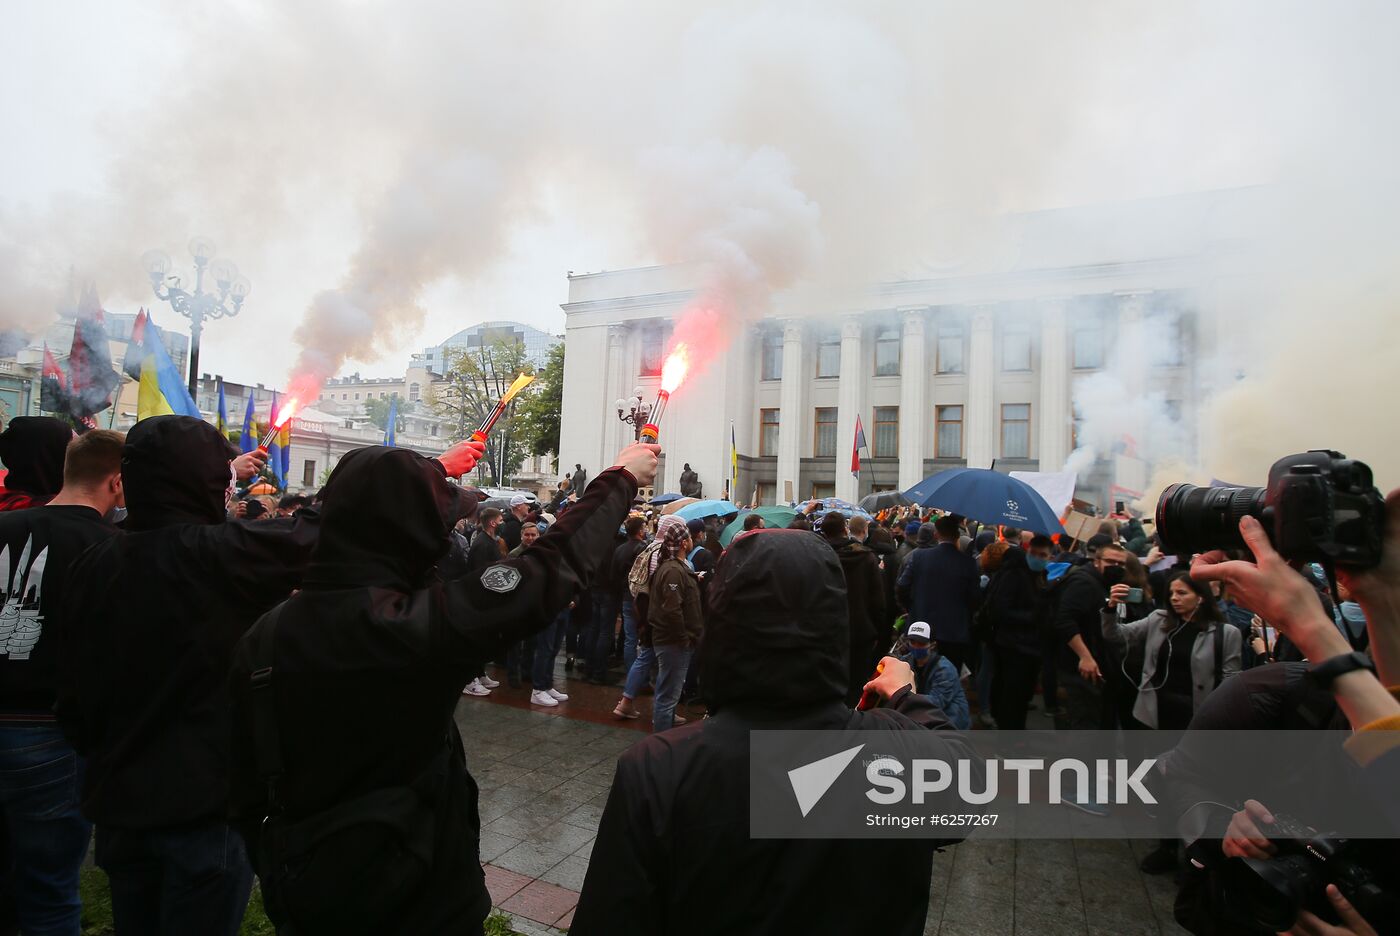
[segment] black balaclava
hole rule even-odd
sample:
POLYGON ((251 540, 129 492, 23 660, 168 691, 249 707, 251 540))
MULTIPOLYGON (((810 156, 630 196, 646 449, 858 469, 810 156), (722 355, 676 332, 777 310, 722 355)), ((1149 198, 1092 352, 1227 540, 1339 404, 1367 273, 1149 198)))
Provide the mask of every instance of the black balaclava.
POLYGON ((459 518, 474 513, 476 497, 464 497, 462 490, 448 483, 440 467, 422 456, 403 448, 376 446, 351 451, 340 460, 324 487, 320 534, 305 579, 306 589, 329 589, 374 586, 411 590, 424 586, 436 563, 449 551, 449 533, 459 518))
POLYGON ((176 524, 214 525, 225 521, 227 508, 225 497, 232 481, 230 462, 238 453, 216 428, 200 419, 188 416, 166 415, 142 419, 128 432, 122 454, 122 478, 128 512, 126 526, 127 531, 149 530, 176 524))
POLYGON ((73 436, 70 426, 62 421, 52 417, 14 417, 0 437, 0 457, 8 472, 3 485, 7 490, 23 492, 43 501, 50 499, 61 490, 66 448, 73 436))

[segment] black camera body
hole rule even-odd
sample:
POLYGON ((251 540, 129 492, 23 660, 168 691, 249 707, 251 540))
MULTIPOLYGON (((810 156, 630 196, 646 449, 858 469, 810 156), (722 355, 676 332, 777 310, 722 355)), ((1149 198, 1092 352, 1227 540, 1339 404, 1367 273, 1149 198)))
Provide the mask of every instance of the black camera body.
POLYGON ((1253 516, 1263 525, 1275 548, 1286 560, 1297 562, 1321 562, 1356 568, 1374 567, 1381 559, 1385 522, 1385 501, 1375 485, 1370 467, 1332 450, 1314 450, 1279 459, 1270 469, 1267 488, 1205 487, 1182 483, 1170 485, 1159 498, 1156 514, 1156 527, 1164 552, 1187 555, 1217 549, 1245 548, 1237 526, 1244 516, 1253 516))
POLYGON ((1329 837, 1287 816, 1277 815, 1267 834, 1279 851, 1269 859, 1237 858, 1225 862, 1222 885, 1226 902, 1272 933, 1292 928, 1301 910, 1307 910, 1324 920, 1339 922, 1326 893, 1326 885, 1333 884, 1380 933, 1392 932, 1400 913, 1400 899, 1395 895, 1392 876, 1383 876, 1374 869, 1385 865, 1385 857, 1375 854, 1375 845, 1389 846, 1389 842, 1367 842, 1329 837))

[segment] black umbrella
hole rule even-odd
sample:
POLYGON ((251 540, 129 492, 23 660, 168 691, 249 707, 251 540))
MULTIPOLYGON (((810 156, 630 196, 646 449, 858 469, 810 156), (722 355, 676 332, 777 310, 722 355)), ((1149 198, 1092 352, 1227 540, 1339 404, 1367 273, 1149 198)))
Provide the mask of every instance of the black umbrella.
POLYGON ((905 496, 903 492, 896 490, 873 492, 861 499, 860 504, 861 508, 872 514, 879 511, 895 507, 907 506, 911 503, 905 496))

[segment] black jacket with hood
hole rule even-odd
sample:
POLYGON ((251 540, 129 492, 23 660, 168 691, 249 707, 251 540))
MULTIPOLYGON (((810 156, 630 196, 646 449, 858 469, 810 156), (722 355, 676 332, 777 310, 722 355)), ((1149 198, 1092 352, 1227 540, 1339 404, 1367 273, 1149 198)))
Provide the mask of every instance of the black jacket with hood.
POLYGON ((1032 656, 1040 656, 1042 652, 1044 603, 1044 575, 1032 571, 1027 564, 1027 554, 1020 547, 1012 546, 1003 555, 1000 566, 990 579, 984 598, 984 603, 993 621, 994 642, 998 646, 1032 656))
MULTIPOLYGON (((636 493, 636 481, 622 468, 601 472, 578 503, 528 550, 447 582, 433 575, 435 565, 444 554, 462 491, 446 481, 439 463, 404 449, 376 447, 353 451, 339 462, 325 489, 322 531, 301 591, 279 606, 272 650, 272 690, 284 769, 279 796, 286 818, 296 821, 376 790, 407 785, 449 747, 451 769, 435 811, 438 843, 429 879, 395 918, 395 935, 476 932, 491 907, 478 854, 479 826, 476 786, 467 772, 453 715, 463 685, 475 675, 480 659, 547 626, 591 578, 636 493)), ((256 858, 258 829, 268 811, 267 790, 258 773, 249 684, 258 639, 272 615, 261 618, 239 646, 228 681, 234 700, 233 816, 256 858)))
POLYGON ((67 631, 63 646, 64 696, 74 701, 60 709, 60 726, 87 763, 82 793, 82 812, 95 823, 126 829, 154 829, 227 817, 230 715, 226 686, 228 667, 236 642, 257 617, 298 586, 318 527, 314 512, 303 509, 297 519, 226 523, 226 494, 232 478, 230 460, 236 453, 213 426, 189 416, 157 416, 140 421, 128 434, 123 451, 122 474, 128 513, 124 532, 92 547, 72 565, 64 608, 67 631))
MULTIPOLYGON (((902 690, 889 706, 858 713, 845 705, 847 620, 844 582, 835 553, 818 537, 796 530, 761 530, 737 536, 716 568, 706 638, 698 655, 709 718, 644 738, 620 757, 570 935, 665 933, 669 936, 868 931, 877 917, 882 934, 921 934, 925 923, 934 843, 928 840, 760 840, 749 837, 749 734, 752 729, 916 730, 953 728, 928 698, 902 690)), ((970 757, 972 750, 957 738, 947 738, 945 758, 970 757)))
POLYGON ((71 427, 55 417, 15 417, 0 435, 0 458, 6 469, 3 486, 0 490, 0 511, 43 505, 61 490, 67 445, 73 436, 71 427))
POLYGON ((882 632, 881 623, 884 618, 884 598, 883 583, 876 554, 864 544, 847 537, 839 540, 822 539, 836 551, 846 586, 848 617, 848 681, 847 704, 854 705, 865 682, 869 680, 872 664, 872 653, 882 632))

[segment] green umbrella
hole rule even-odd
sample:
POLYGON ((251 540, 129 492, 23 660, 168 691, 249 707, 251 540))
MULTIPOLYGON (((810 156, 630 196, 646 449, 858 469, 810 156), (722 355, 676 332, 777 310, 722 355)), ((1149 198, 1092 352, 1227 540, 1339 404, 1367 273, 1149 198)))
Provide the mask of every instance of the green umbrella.
POLYGON ((737 535, 743 531, 743 520, 750 514, 756 514, 763 518, 766 528, 786 528, 791 521, 797 516, 797 511, 789 507, 775 506, 767 506, 741 511, 733 521, 724 528, 719 537, 721 547, 727 547, 737 535))

